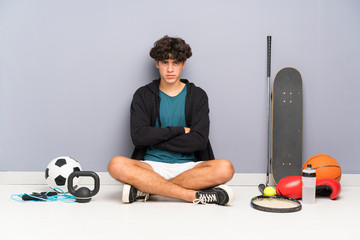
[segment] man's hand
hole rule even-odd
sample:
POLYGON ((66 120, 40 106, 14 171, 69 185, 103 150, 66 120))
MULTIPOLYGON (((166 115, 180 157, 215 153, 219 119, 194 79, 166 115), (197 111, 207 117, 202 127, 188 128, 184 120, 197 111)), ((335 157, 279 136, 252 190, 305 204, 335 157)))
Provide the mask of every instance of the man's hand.
POLYGON ((189 133, 191 130, 190 128, 186 127, 184 127, 185 131, 185 134, 189 133))

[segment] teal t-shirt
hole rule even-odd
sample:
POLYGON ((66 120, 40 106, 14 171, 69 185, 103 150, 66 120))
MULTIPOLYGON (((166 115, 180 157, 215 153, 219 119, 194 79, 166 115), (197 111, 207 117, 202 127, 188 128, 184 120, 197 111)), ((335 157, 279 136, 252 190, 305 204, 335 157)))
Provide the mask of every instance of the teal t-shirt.
MULTIPOLYGON (((160 120, 163 128, 171 126, 181 126, 186 127, 185 114, 185 102, 187 90, 186 84, 182 91, 176 96, 172 97, 160 91, 160 110, 159 108, 160 116, 160 120)), ((183 163, 193 161, 195 161, 194 153, 181 153, 163 150, 159 149, 149 146, 144 157, 144 160, 156 161, 170 163, 183 163)), ((156 127, 159 127, 159 123, 157 119, 156 127)))

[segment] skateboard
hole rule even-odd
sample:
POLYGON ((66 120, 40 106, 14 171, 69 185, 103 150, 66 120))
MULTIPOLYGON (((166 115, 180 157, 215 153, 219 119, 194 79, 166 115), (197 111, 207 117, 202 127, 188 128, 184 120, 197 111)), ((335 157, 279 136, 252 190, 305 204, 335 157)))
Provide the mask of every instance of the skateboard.
POLYGON ((302 167, 302 136, 303 114, 302 78, 298 70, 290 67, 287 67, 280 70, 276 75, 274 79, 272 97, 272 128, 271 171, 274 182, 276 185, 283 177, 290 176, 300 176, 302 167))

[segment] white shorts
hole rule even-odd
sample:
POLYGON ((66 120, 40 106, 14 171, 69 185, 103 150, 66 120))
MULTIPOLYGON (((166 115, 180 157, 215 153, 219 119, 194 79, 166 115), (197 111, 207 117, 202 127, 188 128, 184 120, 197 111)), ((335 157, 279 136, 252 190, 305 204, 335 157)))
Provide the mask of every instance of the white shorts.
POLYGON ((163 177, 167 180, 171 179, 190 169, 194 168, 197 164, 201 163, 202 161, 195 162, 177 163, 168 163, 153 161, 146 160, 142 162, 144 162, 148 164, 153 168, 154 172, 155 172, 163 177))

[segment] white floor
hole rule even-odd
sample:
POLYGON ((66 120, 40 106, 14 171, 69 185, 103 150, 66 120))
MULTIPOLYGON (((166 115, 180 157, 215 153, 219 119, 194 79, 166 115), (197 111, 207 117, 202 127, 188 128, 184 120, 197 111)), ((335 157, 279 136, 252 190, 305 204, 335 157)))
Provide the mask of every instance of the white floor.
POLYGON ((102 239, 147 239, 180 239, 184 240, 201 239, 254 239, 267 238, 306 239, 337 239, 360 239, 359 228, 360 200, 360 187, 343 187, 339 200, 331 200, 327 198, 317 198, 315 205, 303 205, 303 209, 299 212, 293 213, 268 213, 255 210, 250 207, 250 199, 259 194, 257 186, 232 186, 235 193, 235 200, 232 205, 227 207, 215 205, 197 205, 163 197, 153 196, 150 201, 144 203, 122 204, 121 199, 121 185, 102 185, 99 194, 94 197, 90 203, 36 202, 19 203, 9 198, 13 194, 47 191, 47 185, 0 185, 0 240, 23 239, 102 239))

